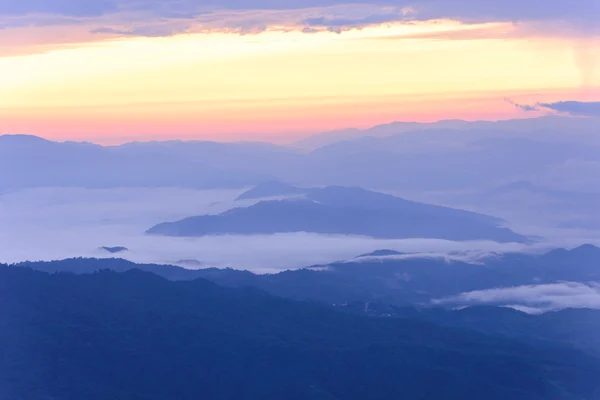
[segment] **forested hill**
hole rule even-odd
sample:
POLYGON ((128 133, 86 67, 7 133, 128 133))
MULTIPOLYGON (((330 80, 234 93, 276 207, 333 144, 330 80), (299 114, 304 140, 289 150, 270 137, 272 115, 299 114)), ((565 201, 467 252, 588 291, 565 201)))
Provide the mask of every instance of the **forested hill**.
POLYGON ((405 319, 368 318, 336 312, 317 305, 276 298, 255 289, 224 288, 204 280, 173 282, 149 273, 133 270, 123 273, 109 271, 80 275, 67 273, 49 274, 28 269, 2 266, 0 270, 1 337, 2 353, 0 360, 0 396, 5 400, 46 399, 208 399, 390 399, 390 393, 399 393, 410 399, 596 399, 599 393, 600 364, 595 358, 565 348, 546 346, 534 347, 512 340, 405 319))

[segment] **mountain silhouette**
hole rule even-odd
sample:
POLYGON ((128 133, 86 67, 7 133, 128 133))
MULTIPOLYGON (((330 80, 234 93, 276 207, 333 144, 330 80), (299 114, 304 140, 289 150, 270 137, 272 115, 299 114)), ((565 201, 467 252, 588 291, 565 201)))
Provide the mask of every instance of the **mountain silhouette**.
POLYGON ((4 305, 2 315, 0 371, 0 387, 4 399, 112 399, 147 400, 208 398, 217 400, 242 399, 389 399, 391 394, 401 394, 409 398, 446 399, 593 399, 599 388, 600 362, 595 358, 564 346, 541 342, 534 345, 508 338, 406 318, 371 318, 338 312, 321 306, 277 298, 257 290, 224 288, 204 280, 174 282, 137 270, 120 273, 105 271, 87 275, 57 274, 52 275, 23 268, 0 266, 0 303, 4 305))
POLYGON ((235 208, 217 215, 208 215, 185 218, 179 221, 162 223, 149 229, 148 234, 174 236, 198 236, 232 234, 248 235, 299 232, 308 232, 326 234, 367 236, 381 238, 435 238, 451 240, 492 240, 500 242, 526 242, 527 238, 501 226, 501 220, 488 216, 461 210, 410 201, 390 195, 357 188, 335 187, 309 190, 305 197, 298 199, 266 200, 245 208, 235 208))
POLYGON ((513 253, 488 257, 475 264, 463 261, 449 261, 445 258, 414 254, 406 258, 394 257, 395 251, 381 250, 346 261, 342 261, 272 274, 256 274, 246 271, 213 268, 197 269, 187 269, 171 265, 137 264, 121 259, 89 259, 79 258, 48 262, 25 262, 16 265, 52 273, 60 272, 91 273, 107 269, 121 272, 138 269, 153 273, 171 280, 190 280, 204 278, 221 285, 236 287, 252 287, 266 291, 274 295, 305 301, 314 301, 329 305, 357 301, 367 303, 380 302, 394 306, 431 305, 434 299, 456 296, 461 293, 506 287, 531 286, 564 282, 600 282, 600 248, 586 245, 571 250, 561 249, 538 255, 513 253))

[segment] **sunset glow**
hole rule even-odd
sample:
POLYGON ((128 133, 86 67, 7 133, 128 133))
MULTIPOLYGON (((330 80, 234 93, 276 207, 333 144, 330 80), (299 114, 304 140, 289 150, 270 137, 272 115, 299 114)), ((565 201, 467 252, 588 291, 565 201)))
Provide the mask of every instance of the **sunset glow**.
POLYGON ((386 23, 336 32, 326 31, 307 33, 294 29, 274 28, 255 34, 216 32, 193 32, 161 37, 124 37, 46 44, 41 52, 35 37, 20 47, 20 54, 10 53, 4 36, 5 54, 0 59, 0 126, 3 133, 31 133, 58 139, 80 139, 92 137, 96 140, 111 142, 140 137, 166 138, 179 135, 227 140, 240 138, 290 140, 300 134, 352 126, 367 126, 396 120, 427 121, 452 118, 472 119, 503 119, 529 116, 507 102, 506 98, 522 98, 530 102, 559 100, 565 97, 595 99, 600 94, 597 74, 582 73, 580 62, 581 47, 585 46, 587 61, 593 63, 598 57, 596 40, 522 33, 513 22, 466 24, 450 20, 433 20, 416 23, 386 23))

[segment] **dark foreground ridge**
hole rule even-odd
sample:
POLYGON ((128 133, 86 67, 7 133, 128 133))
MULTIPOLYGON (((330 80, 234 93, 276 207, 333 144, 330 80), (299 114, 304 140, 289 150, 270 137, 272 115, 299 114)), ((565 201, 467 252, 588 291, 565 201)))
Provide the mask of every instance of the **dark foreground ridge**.
POLYGON ((599 394, 600 365, 597 359, 574 350, 544 343, 534 346, 498 336, 491 336, 404 318, 369 318, 330 310, 320 306, 276 298, 258 290, 225 288, 203 280, 171 282, 155 275, 136 270, 120 273, 106 271, 83 275, 61 273, 52 275, 24 268, 0 266, 0 302, 3 314, 0 342, 4 348, 0 360, 0 395, 5 400, 38 399, 209 399, 388 399, 400 396, 410 399, 520 399, 525 400, 596 399, 599 394))

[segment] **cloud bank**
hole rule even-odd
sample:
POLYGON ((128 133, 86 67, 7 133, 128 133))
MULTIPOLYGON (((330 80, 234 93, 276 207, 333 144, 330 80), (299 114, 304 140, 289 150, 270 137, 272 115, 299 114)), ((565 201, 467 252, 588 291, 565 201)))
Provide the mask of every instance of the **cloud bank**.
POLYGON ((187 25, 189 30, 196 23, 202 29, 225 23, 228 29, 239 31, 265 30, 269 25, 285 24, 306 32, 319 28, 333 31, 391 22, 403 22, 451 19, 467 23, 510 22, 517 24, 529 24, 530 29, 540 29, 539 24, 547 24, 542 29, 552 28, 564 34, 568 31, 574 35, 593 36, 600 31, 597 22, 600 18, 600 3, 595 0, 579 0, 575 3, 564 0, 506 0, 499 2, 471 0, 292 0, 283 2, 272 0, 215 0, 208 2, 197 0, 179 0, 175 1, 155 0, 54 0, 22 0, 0 2, 0 25, 36 24, 36 19, 47 14, 76 19, 81 23, 106 24, 92 28, 93 32, 116 35, 159 36, 185 32, 181 25, 187 25), (180 28, 172 31, 152 28, 156 25, 178 24, 180 28), (273 21, 274 14, 279 17, 273 21))
POLYGON ((553 284, 535 285, 501 288, 468 292, 452 297, 435 300, 434 303, 440 305, 466 306, 479 305, 483 304, 509 307, 528 312, 543 312, 568 308, 585 308, 600 309, 600 284, 595 283, 562 282, 553 284))
POLYGON ((570 101, 563 101, 548 103, 522 104, 514 101, 506 97, 505 101, 521 111, 528 112, 534 112, 545 111, 563 114, 567 114, 571 116, 586 117, 600 117, 600 102, 570 101))
POLYGON ((593 23, 600 12, 600 7, 596 0, 579 0, 575 3, 567 0, 505 0, 501 2, 494 2, 475 0, 382 0, 378 1, 352 0, 290 0, 285 2, 273 0, 215 0, 211 2, 196 0, 180 0, 176 1, 154 0, 135 1, 131 0, 57 0, 53 1, 39 0, 25 0, 16 2, 0 2, 0 14, 9 15, 20 15, 34 13, 50 13, 68 16, 98 16, 117 11, 149 11, 164 17, 185 17, 200 13, 218 9, 241 10, 290 10, 333 6, 343 4, 367 4, 396 7, 411 11, 411 18, 425 19, 448 18, 472 21, 513 21, 567 19, 593 23))
POLYGON ((568 114, 574 116, 600 117, 600 102, 592 102, 570 101, 560 101, 562 102, 546 103, 539 103, 538 106, 555 112, 568 114))
POLYGON ((540 109, 537 105, 523 104, 516 102, 509 98, 506 98, 505 101, 521 111, 528 112, 540 111, 540 109))

